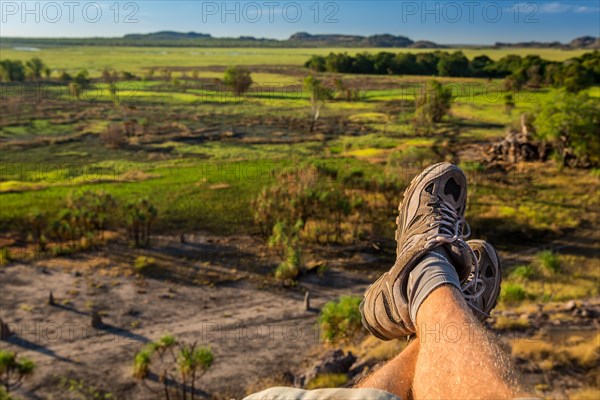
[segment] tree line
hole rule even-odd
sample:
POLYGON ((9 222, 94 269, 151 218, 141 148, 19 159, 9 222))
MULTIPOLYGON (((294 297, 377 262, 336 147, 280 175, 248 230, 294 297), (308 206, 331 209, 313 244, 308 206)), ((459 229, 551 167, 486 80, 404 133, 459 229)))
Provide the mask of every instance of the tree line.
POLYGON ((504 78, 508 90, 518 90, 525 86, 534 88, 545 86, 566 87, 567 91, 575 92, 600 83, 600 52, 595 51, 560 62, 546 60, 536 55, 521 56, 517 55, 508 55, 496 61, 485 55, 480 55, 470 60, 460 51, 451 52, 441 51, 434 51, 420 54, 381 52, 375 54, 364 52, 352 56, 345 52, 341 53, 331 52, 328 56, 313 55, 303 66, 318 72, 352 73, 357 74, 425 75, 430 76, 497 78, 504 78))

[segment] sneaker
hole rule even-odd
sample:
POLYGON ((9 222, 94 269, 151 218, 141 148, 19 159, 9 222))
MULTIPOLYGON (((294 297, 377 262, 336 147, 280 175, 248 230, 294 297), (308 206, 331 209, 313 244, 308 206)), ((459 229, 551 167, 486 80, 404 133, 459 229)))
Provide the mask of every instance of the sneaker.
POLYGON ((407 296, 407 286, 409 274, 422 256, 441 245, 450 257, 450 261, 457 270, 461 283, 465 283, 471 274, 475 260, 470 249, 464 240, 468 233, 463 235, 463 230, 468 228, 464 218, 467 193, 466 177, 459 167, 446 162, 430 166, 412 180, 399 207, 400 212, 396 221, 398 226, 396 233, 397 249, 397 257, 394 266, 367 289, 360 306, 363 325, 374 335, 383 340, 391 340, 415 333, 414 321, 410 320, 407 296))
POLYGON ((490 317, 490 312, 495 308, 500 292, 502 276, 500 258, 492 245, 482 240, 471 240, 467 242, 472 250, 478 262, 475 264, 478 270, 472 271, 471 275, 462 287, 464 296, 467 303, 473 310, 476 317, 482 322, 490 317))

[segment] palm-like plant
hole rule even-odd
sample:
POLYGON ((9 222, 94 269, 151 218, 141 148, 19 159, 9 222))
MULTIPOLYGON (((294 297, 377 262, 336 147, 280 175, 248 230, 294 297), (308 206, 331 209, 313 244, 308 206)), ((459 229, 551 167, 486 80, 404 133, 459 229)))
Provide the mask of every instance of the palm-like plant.
MULTIPOLYGON (((195 395, 195 381, 208 370, 212 364, 213 360, 213 355, 211 350, 205 347, 197 348, 195 343, 187 345, 183 344, 178 355, 178 360, 179 368, 182 380, 185 386, 189 382, 191 389, 191 400, 193 400, 195 395)), ((186 400, 186 393, 184 389, 183 394, 183 399, 186 400)))
POLYGON ((25 63, 26 68, 28 77, 32 80, 37 80, 41 79, 43 71, 47 68, 40 58, 33 58, 25 63))
POLYGON ((147 345, 134 356, 133 376, 137 379, 143 381, 150 376, 151 369, 155 370, 162 385, 165 398, 169 400, 173 391, 176 393, 176 398, 187 399, 187 392, 191 392, 191 400, 195 398, 195 386, 197 379, 203 375, 211 366, 213 362, 213 354, 209 347, 197 347, 196 343, 189 344, 175 339, 172 335, 165 335, 158 340, 147 345))
POLYGON ((35 369, 35 363, 27 358, 17 358, 17 353, 1 350, 0 351, 0 384, 3 385, 7 393, 14 389, 18 388, 22 383, 22 381, 32 375, 35 369))

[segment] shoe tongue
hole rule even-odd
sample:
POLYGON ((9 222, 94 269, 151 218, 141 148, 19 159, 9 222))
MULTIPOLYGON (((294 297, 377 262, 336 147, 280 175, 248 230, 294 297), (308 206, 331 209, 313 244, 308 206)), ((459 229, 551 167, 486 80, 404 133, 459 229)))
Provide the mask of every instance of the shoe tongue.
POLYGON ((441 250, 445 252, 445 256, 453 265, 457 271, 458 275, 462 282, 468 278, 471 268, 473 261, 469 251, 455 243, 451 243, 440 246, 441 250))

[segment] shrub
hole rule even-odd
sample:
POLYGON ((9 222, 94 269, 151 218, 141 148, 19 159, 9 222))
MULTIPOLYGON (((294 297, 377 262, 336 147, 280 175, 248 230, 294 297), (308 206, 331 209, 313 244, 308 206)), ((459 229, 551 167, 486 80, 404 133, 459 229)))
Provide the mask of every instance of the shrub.
POLYGON ((141 199, 141 200, 130 202, 126 207, 125 214, 129 237, 132 244, 136 247, 145 247, 149 245, 150 241, 150 230, 157 216, 158 212, 156 208, 146 199, 141 199))
POLYGON ((597 100, 591 97, 586 93, 573 94, 563 90, 559 90, 552 93, 541 105, 536 114, 534 124, 536 135, 540 140, 550 143, 558 156, 562 161, 563 165, 575 167, 596 167, 600 165, 600 136, 598 132, 600 128, 600 106, 597 100))
POLYGON ((157 266, 155 258, 143 256, 139 256, 135 258, 134 267, 137 272, 138 272, 142 273, 148 270, 157 266))
POLYGON ((268 243, 270 247, 281 246, 283 251, 284 260, 280 263, 275 272, 275 278, 282 281, 293 280, 298 276, 303 265, 302 260, 302 253, 298 235, 303 226, 302 220, 298 220, 294 226, 290 226, 283 222, 279 222, 274 226, 272 235, 269 239, 268 243))
POLYGON ((0 61, 0 82, 8 82, 25 81, 25 68, 22 62, 17 60, 13 61, 8 59, 0 61))
POLYGON ((531 278, 535 275, 535 270, 533 266, 529 265, 519 265, 509 274, 510 278, 514 279, 527 280, 531 278))
POLYGON ((112 122, 107 125, 105 130, 100 133, 100 139, 105 143, 107 147, 112 148, 119 148, 123 146, 127 143, 126 137, 126 133, 122 123, 116 122, 112 122))
POLYGON ((413 120, 413 124, 416 132, 430 133, 433 129, 433 125, 442 121, 442 118, 448 114, 450 110, 452 102, 452 90, 438 82, 434 80, 427 83, 426 87, 416 94, 415 105, 416 108, 413 120))
POLYGON ((25 67, 27 72, 27 77, 31 80, 37 80, 41 79, 42 75, 46 67, 42 60, 38 58, 33 58, 25 63, 25 67))
POLYGON ((224 80, 223 79, 224 84, 232 88, 237 96, 246 93, 249 89, 253 82, 250 72, 246 69, 242 67, 234 66, 236 67, 230 67, 225 71, 224 80))
POLYGON ((341 373, 329 373, 325 374, 321 374, 317 376, 306 385, 306 389, 309 390, 324 388, 335 388, 340 387, 344 385, 348 382, 348 378, 347 374, 341 373))
POLYGON ((71 393, 70 398, 85 399, 102 400, 106 400, 115 399, 112 393, 103 391, 94 386, 87 383, 83 380, 61 378, 61 386, 67 391, 71 393))
POLYGON ((560 272, 561 268, 560 261, 558 255, 551 250, 545 250, 537 253, 536 257, 537 261, 542 268, 546 271, 552 273, 556 273, 560 272))
POLYGON ((343 296, 337 301, 332 301, 325 304, 322 309, 319 318, 319 322, 323 337, 326 341, 331 342, 348 339, 358 332, 361 327, 361 316, 359 306, 362 298, 354 296, 343 296))
POLYGON ((507 283, 502 286, 501 293, 501 299, 506 302, 519 302, 525 300, 527 297, 527 293, 525 289, 521 285, 513 283, 507 283))

